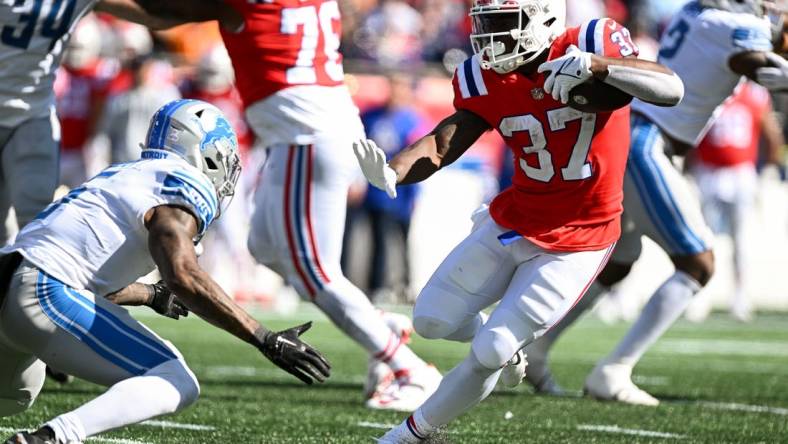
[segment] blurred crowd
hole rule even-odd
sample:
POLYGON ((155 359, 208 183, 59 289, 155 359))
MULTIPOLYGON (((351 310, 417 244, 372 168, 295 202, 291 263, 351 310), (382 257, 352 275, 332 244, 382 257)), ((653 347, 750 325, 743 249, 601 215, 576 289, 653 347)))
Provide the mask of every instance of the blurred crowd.
MULTIPOLYGON (((264 154, 253 150, 253 135, 244 122, 242 105, 233 85, 234 73, 215 23, 189 24, 169 31, 152 33, 145 28, 93 13, 82 20, 74 34, 56 83, 57 105, 62 128, 61 180, 64 187, 74 187, 109 164, 138 158, 150 117, 160 105, 179 97, 203 99, 220 107, 233 123, 238 134, 245 165, 241 191, 222 220, 213 241, 222 243, 225 248, 213 248, 220 256, 203 259, 225 269, 222 284, 239 299, 271 300, 270 288, 260 288, 245 246, 250 197, 257 179, 257 168, 264 154)), ((468 9, 472 0, 339 0, 343 18, 342 51, 346 61, 347 82, 362 112, 362 118, 368 134, 391 156, 428 130, 451 110, 452 93, 449 78, 455 66, 471 54, 468 9)), ((368 188, 361 179, 350 195, 344 264, 349 277, 376 299, 409 298, 418 283, 411 282, 412 269, 408 253, 411 219, 420 199, 418 188, 403 189, 397 202, 388 200, 384 193, 368 188)), ((678 0, 567 0, 569 26, 597 17, 610 16, 630 28, 645 57, 656 58, 658 37, 672 15, 686 1, 678 0)), ((478 178, 481 201, 508 184, 507 150, 496 137, 485 137, 453 169, 478 178)), ((781 163, 781 156, 772 149, 768 154, 748 156, 747 163, 781 163)), ((752 108, 754 113, 768 113, 769 107, 752 108)), ((742 137, 760 139, 761 130, 742 137)), ((782 138, 769 146, 782 145, 782 138)))

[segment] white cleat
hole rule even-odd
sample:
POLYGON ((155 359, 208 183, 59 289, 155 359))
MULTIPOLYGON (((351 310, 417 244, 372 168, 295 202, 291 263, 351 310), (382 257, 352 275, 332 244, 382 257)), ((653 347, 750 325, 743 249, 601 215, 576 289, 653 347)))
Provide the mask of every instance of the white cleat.
POLYGON ((658 406, 660 402, 653 396, 636 386, 631 379, 632 367, 624 364, 610 364, 600 363, 594 369, 585 381, 584 392, 595 399, 621 402, 634 405, 649 406, 658 406))
POLYGON ((370 357, 368 364, 368 371, 366 380, 364 386, 364 399, 371 399, 375 394, 385 392, 396 380, 394 373, 388 365, 377 359, 370 357))
POLYGON ((518 386, 522 381, 525 376, 528 363, 526 360, 526 354, 520 349, 507 363, 502 370, 499 381, 506 387, 513 388, 518 386))
MULTIPOLYGON (((364 398, 369 399, 376 394, 386 391, 396 379, 394 374, 389 365, 377 359, 370 357, 368 364, 368 371, 366 380, 364 386, 364 398)), ((405 315, 378 310, 383 321, 395 335, 400 338, 402 344, 406 344, 410 342, 411 336, 414 330, 411 319, 405 315)))
POLYGON ((433 365, 427 365, 410 373, 409 375, 401 377, 386 390, 382 392, 376 393, 366 401, 365 405, 370 409, 389 410, 407 412, 412 412, 418 408, 428 398, 433 394, 438 387, 442 379, 440 372, 433 365))
POLYGON ((376 442, 380 444, 417 444, 423 442, 422 439, 417 437, 401 424, 389 430, 384 436, 377 439, 376 442))

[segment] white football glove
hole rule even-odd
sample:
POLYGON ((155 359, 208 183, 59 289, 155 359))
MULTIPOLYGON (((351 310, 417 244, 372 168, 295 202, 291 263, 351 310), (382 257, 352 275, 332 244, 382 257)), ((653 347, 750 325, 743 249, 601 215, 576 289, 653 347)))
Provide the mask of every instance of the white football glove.
POLYGON ((778 91, 788 89, 788 62, 777 54, 769 52, 765 54, 769 61, 773 63, 777 67, 764 67, 756 70, 756 76, 757 82, 771 91, 778 91))
POLYGON ((397 197, 396 187, 397 181, 397 173, 388 165, 385 152, 380 148, 376 144, 373 140, 368 139, 358 141, 353 144, 353 149, 363 173, 369 182, 377 188, 386 191, 389 197, 393 199, 397 197))
POLYGON ((574 87, 585 82, 593 76, 591 69, 591 53, 581 51, 577 46, 571 45, 567 50, 565 55, 542 64, 538 68, 539 73, 550 71, 549 75, 545 81, 544 88, 545 92, 552 95, 554 99, 559 101, 564 104, 569 103, 570 92, 574 87))

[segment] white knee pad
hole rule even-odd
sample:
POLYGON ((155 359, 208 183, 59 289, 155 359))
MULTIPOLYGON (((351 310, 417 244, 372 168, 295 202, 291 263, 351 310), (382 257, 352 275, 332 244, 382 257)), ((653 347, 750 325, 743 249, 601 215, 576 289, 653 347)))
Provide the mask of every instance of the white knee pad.
POLYGON ((415 331, 424 338, 431 339, 442 339, 454 333, 477 315, 477 313, 468 313, 467 305, 461 296, 457 295, 460 289, 451 290, 446 288, 439 282, 430 282, 422 291, 416 301, 413 313, 413 322, 415 331))
POLYGON ((173 386, 178 393, 178 401, 171 406, 171 412, 175 412, 187 407, 192 404, 198 399, 200 392, 200 386, 196 377, 183 360, 170 360, 152 369, 143 376, 148 377, 158 377, 163 379, 173 386))
POLYGON ((500 304, 489 320, 473 340, 471 348, 481 364, 490 369, 498 369, 507 363, 517 351, 544 333, 546 327, 535 321, 530 319, 522 313, 512 310, 502 310, 500 304))
POLYGON ((24 412, 33 405, 35 398, 26 397, 18 399, 9 399, 0 397, 0 418, 12 416, 24 412))

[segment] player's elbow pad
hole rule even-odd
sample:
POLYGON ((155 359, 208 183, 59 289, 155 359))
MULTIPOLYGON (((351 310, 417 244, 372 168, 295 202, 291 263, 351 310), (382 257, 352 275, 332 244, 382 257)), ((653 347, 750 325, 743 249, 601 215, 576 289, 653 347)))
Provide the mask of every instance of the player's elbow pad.
POLYGON ((609 74, 604 82, 646 102, 662 106, 674 106, 680 103, 684 95, 684 84, 676 73, 666 73, 632 67, 630 66, 612 65, 608 67, 609 74))

